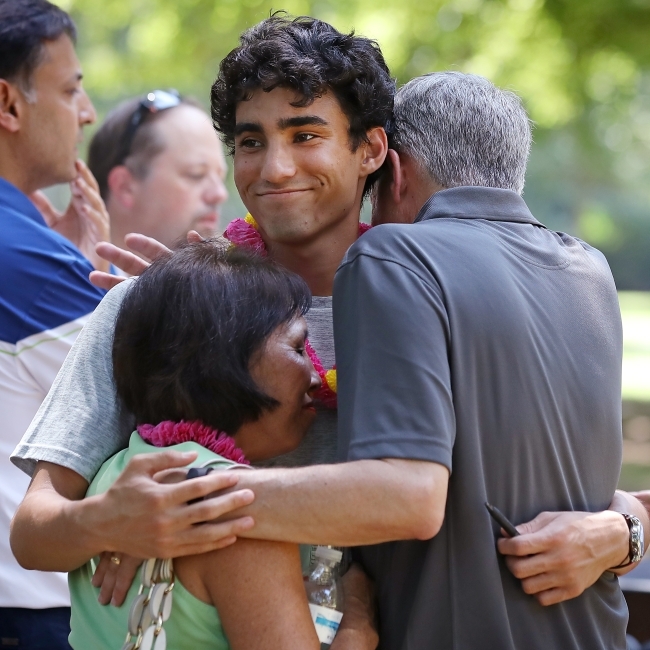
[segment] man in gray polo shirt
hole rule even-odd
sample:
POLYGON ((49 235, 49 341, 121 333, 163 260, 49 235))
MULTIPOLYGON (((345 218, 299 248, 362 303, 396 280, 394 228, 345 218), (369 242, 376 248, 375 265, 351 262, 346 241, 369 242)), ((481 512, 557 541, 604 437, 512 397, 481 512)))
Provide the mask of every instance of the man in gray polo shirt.
POLYGON ((521 197, 531 137, 529 121, 518 99, 476 76, 441 72, 415 79, 398 92, 395 109, 396 132, 389 155, 391 172, 379 182, 374 215, 377 223, 394 222, 373 229, 351 247, 337 273, 334 294, 334 326, 339 383, 339 444, 344 464, 292 470, 263 470, 242 475, 239 485, 253 488, 257 500, 247 509, 257 524, 243 535, 288 540, 329 537, 335 544, 362 545, 356 555, 378 587, 380 648, 387 650, 549 650, 625 649, 626 607, 616 578, 608 572, 578 597, 547 608, 525 593, 495 548, 500 531, 483 506, 489 500, 517 523, 531 519, 543 510, 604 511, 614 496, 621 459, 620 412, 621 326, 615 286, 605 258, 592 247, 565 234, 549 231, 533 217, 521 197), (383 489, 398 471, 407 490, 417 481, 423 489, 412 512, 394 513, 392 496, 383 489), (381 512, 394 529, 380 529, 381 512))
POLYGON ((627 611, 614 576, 603 577, 579 598, 546 609, 524 592, 494 549, 499 527, 488 518, 483 503, 494 503, 515 522, 527 521, 543 510, 601 510, 608 507, 617 484, 621 456, 620 407, 621 328, 616 290, 603 254, 570 236, 549 231, 533 217, 521 197, 530 138, 529 122, 518 100, 481 78, 446 72, 414 80, 398 93, 393 176, 381 183, 377 219, 410 221, 419 201, 425 200, 412 226, 390 225, 377 229, 351 248, 338 272, 335 287, 335 338, 340 380, 340 445, 348 459, 415 458, 445 465, 450 471, 445 522, 432 540, 392 543, 360 548, 359 559, 378 584, 381 648, 531 648, 624 648, 627 611), (400 163, 421 165, 442 189, 427 199, 419 187, 404 187, 400 163), (457 142, 456 156, 448 156, 447 142, 457 142), (429 115, 447 116, 430 122, 429 115))

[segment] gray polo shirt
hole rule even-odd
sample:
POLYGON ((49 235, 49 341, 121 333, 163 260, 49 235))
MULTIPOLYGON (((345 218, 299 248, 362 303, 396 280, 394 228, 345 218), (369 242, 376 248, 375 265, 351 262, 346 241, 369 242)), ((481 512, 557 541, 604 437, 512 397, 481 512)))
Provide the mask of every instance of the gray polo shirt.
POLYGON ((512 191, 464 186, 439 192, 426 203, 414 225, 379 225, 352 246, 335 276, 334 325, 339 387, 339 433, 341 454, 349 459, 388 458, 420 459, 442 464, 451 470, 444 524, 437 536, 427 541, 396 542, 358 549, 359 558, 378 586, 381 650, 609 650, 625 648, 627 610, 616 578, 609 572, 577 599, 545 608, 524 592, 495 549, 498 529, 483 506, 486 500, 498 506, 515 524, 530 520, 543 510, 599 510, 607 508, 617 485, 621 458, 621 407, 620 396, 622 333, 616 289, 603 254, 571 236, 549 231, 533 217, 522 199, 512 191))

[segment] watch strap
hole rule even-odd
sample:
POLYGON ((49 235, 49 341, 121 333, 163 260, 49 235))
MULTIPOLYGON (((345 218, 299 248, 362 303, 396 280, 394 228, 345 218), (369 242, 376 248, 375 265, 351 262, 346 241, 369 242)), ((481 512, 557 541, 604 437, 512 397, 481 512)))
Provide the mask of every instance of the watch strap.
POLYGON ((627 558, 624 562, 611 569, 617 569, 624 568, 641 560, 644 554, 643 539, 643 531, 641 521, 635 516, 624 513, 620 513, 624 518, 628 527, 629 533, 629 550, 627 558))

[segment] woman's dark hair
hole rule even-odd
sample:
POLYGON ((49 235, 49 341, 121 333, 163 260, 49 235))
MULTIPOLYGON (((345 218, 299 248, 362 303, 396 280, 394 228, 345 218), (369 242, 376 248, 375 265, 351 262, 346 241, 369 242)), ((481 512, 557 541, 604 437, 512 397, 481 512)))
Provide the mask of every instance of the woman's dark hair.
POLYGON ((211 89, 211 113, 214 125, 232 154, 234 146, 236 108, 240 102, 250 99, 252 92, 259 89, 269 92, 277 87, 292 88, 299 97, 292 106, 306 107, 329 90, 335 95, 350 123, 350 143, 354 150, 367 138, 367 131, 374 127, 385 127, 391 118, 395 86, 378 44, 374 41, 363 37, 341 33, 327 23, 310 17, 299 17, 292 20, 279 12, 246 31, 240 37, 240 46, 231 51, 221 62, 218 76, 211 89))
POLYGON ((65 33, 74 43, 76 39, 76 28, 71 18, 65 11, 45 0, 1 0, 0 5, 0 78, 21 84, 24 90, 29 90, 32 73, 40 63, 43 53, 43 42, 56 40, 65 33))
POLYGON ((172 253, 158 259, 140 276, 126 296, 117 317, 113 346, 114 375, 118 394, 135 415, 138 424, 164 421, 199 420, 216 429, 232 434, 245 422, 258 419, 264 409, 273 409, 278 403, 259 389, 250 374, 251 361, 270 335, 278 326, 306 313, 311 301, 309 289, 301 278, 265 258, 232 247, 224 240, 214 239, 199 243, 182 245, 172 253))

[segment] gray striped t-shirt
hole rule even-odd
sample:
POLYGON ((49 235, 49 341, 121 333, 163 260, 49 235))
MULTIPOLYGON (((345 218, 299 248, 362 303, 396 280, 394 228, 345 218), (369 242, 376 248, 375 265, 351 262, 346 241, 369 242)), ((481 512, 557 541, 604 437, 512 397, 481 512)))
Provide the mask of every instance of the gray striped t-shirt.
MULTIPOLYGON (((129 437, 135 426, 134 418, 117 396, 113 379, 112 344, 114 326, 121 303, 132 284, 132 280, 121 283, 107 294, 81 332, 66 359, 51 389, 11 458, 19 468, 31 475, 38 460, 48 461, 72 469, 90 482, 104 461, 120 450, 128 446, 129 437)), ((331 462, 335 461, 337 420, 336 411, 318 409, 316 420, 299 448, 290 453, 266 462, 266 466, 296 466, 331 462)), ((332 368, 334 361, 331 297, 314 297, 312 308, 306 317, 310 334, 310 341, 326 368, 332 368)))

